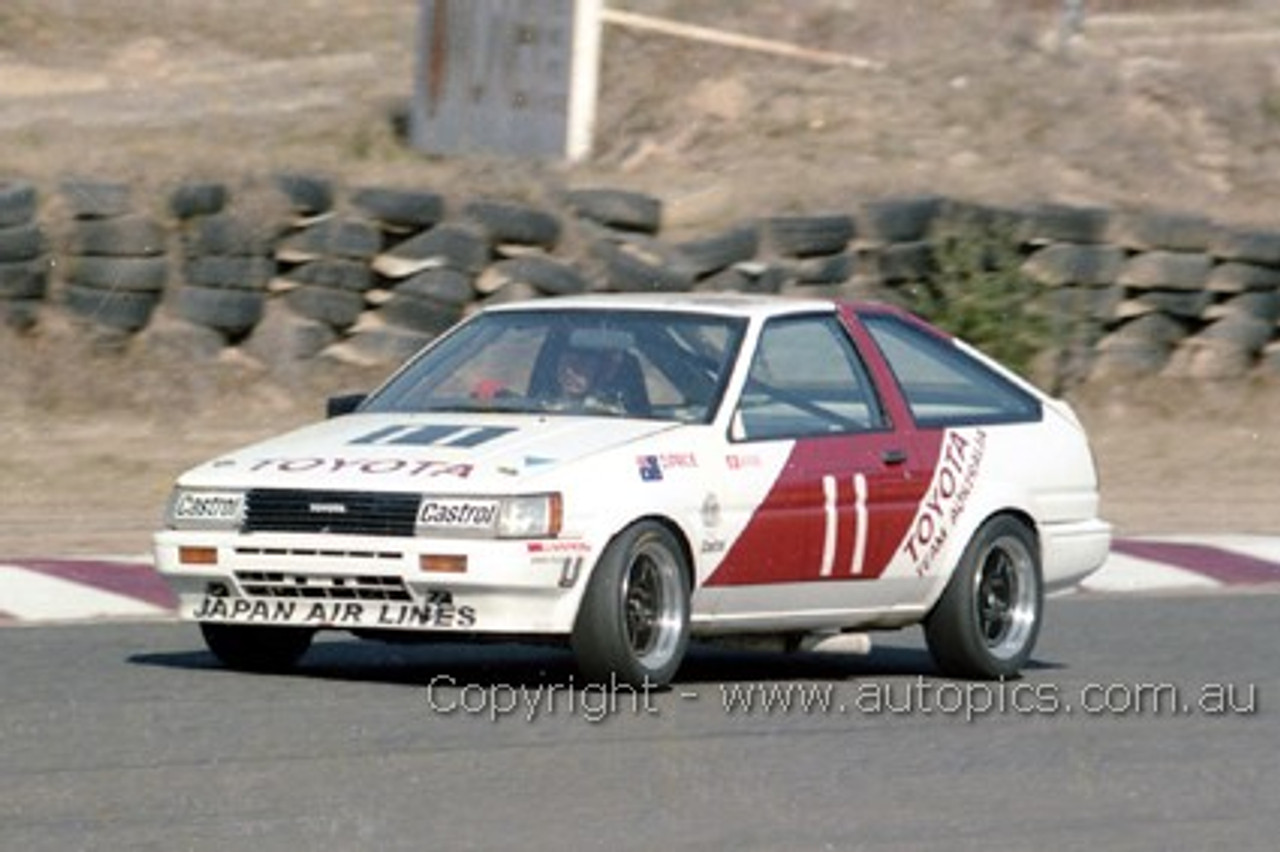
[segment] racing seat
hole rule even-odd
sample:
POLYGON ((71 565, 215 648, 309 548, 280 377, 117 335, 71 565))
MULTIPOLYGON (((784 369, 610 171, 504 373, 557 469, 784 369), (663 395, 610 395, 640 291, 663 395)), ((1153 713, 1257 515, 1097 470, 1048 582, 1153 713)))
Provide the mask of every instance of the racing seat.
POLYGON ((608 389, 615 394, 628 414, 644 417, 651 415, 651 406, 641 366, 637 356, 629 352, 621 352, 619 361, 607 381, 608 389))

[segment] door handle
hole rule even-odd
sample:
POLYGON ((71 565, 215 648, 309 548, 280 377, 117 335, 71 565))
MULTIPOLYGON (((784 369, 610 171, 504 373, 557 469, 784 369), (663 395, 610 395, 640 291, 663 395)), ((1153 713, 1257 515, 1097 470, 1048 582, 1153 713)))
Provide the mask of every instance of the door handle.
POLYGON ((894 448, 882 451, 881 456, 882 462, 887 465, 894 466, 902 464, 906 462, 908 457, 906 451, 901 449, 894 448))

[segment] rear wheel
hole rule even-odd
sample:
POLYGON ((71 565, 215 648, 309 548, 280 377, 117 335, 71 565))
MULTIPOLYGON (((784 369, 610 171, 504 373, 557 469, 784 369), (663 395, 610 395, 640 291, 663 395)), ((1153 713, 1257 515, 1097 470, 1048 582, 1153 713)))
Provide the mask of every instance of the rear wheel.
POLYGON ((688 570, 683 551, 670 531, 657 523, 645 521, 629 527, 608 545, 588 585, 572 636, 572 648, 581 671, 593 681, 608 681, 635 686, 663 686, 671 680, 682 662, 689 640, 689 601, 688 570))
POLYGON ((1030 657, 1040 628, 1043 600, 1039 546, 1033 531, 1014 517, 1000 516, 985 522, 969 543, 943 595, 924 624, 930 654, 943 673, 952 676, 991 679, 1015 676, 1030 657))
POLYGON ((224 666, 237 670, 259 672, 278 672, 290 669, 308 650, 315 631, 306 628, 249 626, 211 623, 201 623, 200 628, 209 649, 224 666))

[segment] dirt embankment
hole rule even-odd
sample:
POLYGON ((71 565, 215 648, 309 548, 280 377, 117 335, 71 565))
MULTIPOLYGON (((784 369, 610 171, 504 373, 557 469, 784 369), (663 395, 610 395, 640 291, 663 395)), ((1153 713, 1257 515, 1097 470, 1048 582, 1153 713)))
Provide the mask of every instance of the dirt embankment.
MULTIPOLYGON (((630 0, 619 7, 875 59, 882 71, 818 66, 610 27, 605 42, 595 155, 578 166, 422 158, 403 148, 388 118, 411 90, 416 0, 312 0, 296 3, 119 0, 115 2, 7 0, 0 10, 0 173, 52 184, 68 174, 135 181, 153 199, 176 180, 195 176, 251 185, 276 170, 316 170, 353 183, 387 182, 473 195, 530 196, 569 184, 639 188, 681 204, 692 230, 772 213, 839 210, 869 198, 928 191, 1010 205, 1047 201, 1188 210, 1238 224, 1280 225, 1280 10, 1266 0, 1090 2, 1084 32, 1061 49, 1056 2, 824 0, 749 5, 725 0, 630 0)), ((237 444, 318 416, 325 393, 372 384, 374 376, 313 375, 281 387, 242 365, 128 364, 79 348, 75 335, 53 330, 37 345, 0 345, 0 556, 144 551, 172 479, 184 467, 237 444)), ((1280 390, 1263 385, 1197 386, 1156 382, 1138 387, 1102 386, 1079 389, 1075 400, 1092 432, 1103 477, 1106 514, 1125 532, 1279 532, 1280 390)))

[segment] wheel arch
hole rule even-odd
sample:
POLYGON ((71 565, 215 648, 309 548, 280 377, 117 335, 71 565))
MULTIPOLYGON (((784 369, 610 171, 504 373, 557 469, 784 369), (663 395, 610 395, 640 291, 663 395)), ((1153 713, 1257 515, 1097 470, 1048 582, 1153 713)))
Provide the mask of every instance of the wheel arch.
POLYGON ((618 529, 610 539, 610 543, 625 531, 640 523, 647 522, 652 522, 666 529, 673 537, 680 548, 683 563, 682 568, 691 595, 696 588, 696 566, 691 541, 685 529, 674 519, 669 516, 658 513, 650 513, 636 517, 618 529))
POLYGON ((938 576, 927 596, 923 610, 926 614, 932 612, 945 592, 968 545, 983 527, 1000 517, 1009 517, 1021 524, 1029 531, 1036 545, 1035 560, 1043 582, 1043 543, 1041 530, 1030 511, 1015 501, 989 504, 982 512, 969 513, 970 520, 956 528, 956 536, 948 545, 946 559, 947 570, 938 576))

